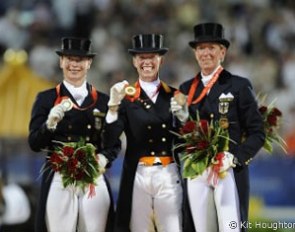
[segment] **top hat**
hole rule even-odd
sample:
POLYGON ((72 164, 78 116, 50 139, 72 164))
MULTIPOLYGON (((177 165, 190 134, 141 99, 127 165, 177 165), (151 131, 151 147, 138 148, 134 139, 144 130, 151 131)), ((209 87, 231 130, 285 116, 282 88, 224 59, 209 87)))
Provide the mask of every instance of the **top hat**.
POLYGON ((224 38, 224 30, 222 25, 217 23, 202 23, 204 24, 199 24, 194 26, 194 33, 195 39, 194 41, 190 41, 189 44, 192 48, 195 48, 197 44, 205 42, 214 42, 219 43, 223 45, 227 48, 229 47, 230 43, 227 39, 224 38))
POLYGON ((91 42, 90 40, 85 38, 71 37, 66 37, 62 38, 61 50, 57 50, 56 53, 60 56, 64 55, 69 56, 74 56, 89 57, 93 58, 96 54, 91 52, 90 49, 91 42))
POLYGON ((163 45, 163 36, 158 34, 141 34, 133 36, 132 41, 132 46, 134 46, 130 49, 128 49, 128 52, 133 55, 135 54, 142 53, 157 53, 161 55, 164 55, 168 50, 168 48, 164 48, 163 45))

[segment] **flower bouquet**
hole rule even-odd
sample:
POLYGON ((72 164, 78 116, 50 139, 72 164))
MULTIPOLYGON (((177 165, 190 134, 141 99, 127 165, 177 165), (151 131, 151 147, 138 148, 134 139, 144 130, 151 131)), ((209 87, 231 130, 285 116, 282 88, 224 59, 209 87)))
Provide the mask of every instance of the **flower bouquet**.
POLYGON ((98 159, 96 155, 96 149, 94 145, 90 143, 86 143, 82 138, 79 142, 68 142, 52 141, 58 145, 56 145, 48 158, 48 162, 50 163, 50 167, 54 172, 59 172, 62 178, 62 183, 65 188, 70 185, 81 188, 84 192, 86 187, 90 187, 90 197, 96 193, 94 191, 95 181, 100 175, 103 171, 99 168, 98 159))
POLYGON ((266 136, 264 145, 263 146, 264 150, 270 153, 274 152, 273 151, 273 144, 275 143, 279 145, 286 154, 286 144, 282 137, 280 136, 278 132, 279 128, 282 118, 282 113, 279 109, 274 106, 274 101, 267 106, 262 104, 260 104, 259 110, 263 118, 264 130, 266 136))
MULTIPOLYGON (((210 166, 212 166, 212 170, 218 174, 222 174, 217 171, 222 167, 222 159, 224 155, 223 152, 228 150, 229 143, 230 139, 229 137, 228 130, 221 125, 218 121, 214 121, 200 120, 197 114, 197 119, 188 121, 184 124, 179 133, 175 133, 182 142, 174 146, 175 149, 181 149, 180 158, 183 163, 183 167, 182 174, 184 178, 190 178, 192 179, 200 175, 210 166)), ((221 179, 224 175, 224 172, 223 176, 219 176, 221 179)))

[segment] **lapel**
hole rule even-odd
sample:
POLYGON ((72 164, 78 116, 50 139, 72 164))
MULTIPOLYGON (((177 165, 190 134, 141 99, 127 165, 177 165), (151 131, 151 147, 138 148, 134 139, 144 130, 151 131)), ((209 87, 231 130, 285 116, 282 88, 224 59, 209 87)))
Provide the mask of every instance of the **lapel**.
POLYGON ((223 70, 220 75, 219 79, 218 80, 211 89, 207 97, 210 102, 212 102, 222 94, 226 90, 231 87, 231 82, 229 76, 228 76, 226 71, 223 70))
POLYGON ((87 85, 88 94, 82 103, 81 107, 85 107, 90 105, 93 101, 91 94, 91 86, 88 82, 87 84, 86 87, 87 85))
POLYGON ((61 96, 66 96, 70 98, 72 101, 72 103, 73 101, 76 105, 77 103, 74 98, 68 90, 63 83, 62 81, 60 88, 60 96, 63 97, 61 96))
MULTIPOLYGON (((214 107, 216 107, 216 98, 219 98, 220 95, 232 86, 230 79, 230 77, 227 71, 223 70, 220 74, 220 76, 215 84, 214 84, 209 93, 202 101, 194 105, 192 105, 191 110, 192 108, 192 113, 194 113, 198 110, 202 116, 206 117, 210 117, 206 114, 209 114, 214 111, 214 107)), ((203 88, 203 85, 201 81, 196 91, 194 98, 198 97, 203 88)))
POLYGON ((205 100, 203 107, 203 112, 214 112, 214 108, 216 107, 216 102, 219 102, 218 98, 219 98, 222 93, 227 92, 225 91, 231 87, 231 82, 229 76, 225 73, 227 72, 222 71, 218 80, 211 89, 211 90, 205 100))
POLYGON ((161 85, 157 99, 155 103, 150 99, 144 91, 145 90, 141 89, 141 93, 139 99, 135 101, 132 105, 136 108, 138 107, 145 111, 145 112, 162 120, 166 120, 170 113, 170 99, 172 95, 172 93, 171 89, 167 90, 166 88, 164 89, 161 85), (171 92, 166 92, 169 91, 171 92))

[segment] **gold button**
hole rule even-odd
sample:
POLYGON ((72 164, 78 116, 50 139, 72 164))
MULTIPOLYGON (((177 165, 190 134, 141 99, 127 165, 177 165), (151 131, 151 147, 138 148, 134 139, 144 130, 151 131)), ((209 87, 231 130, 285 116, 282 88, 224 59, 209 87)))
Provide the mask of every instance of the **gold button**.
POLYGON ((68 136, 67 139, 69 141, 71 141, 72 137, 71 139, 71 136, 68 136))
POLYGON ((162 139, 162 142, 166 142, 166 138, 164 136, 162 139))
POLYGON ((86 141, 90 141, 90 137, 88 135, 86 138, 86 141))
POLYGON ((70 123, 68 126, 68 129, 72 129, 72 125, 70 123))
POLYGON ((87 129, 91 129, 91 125, 89 123, 87 126, 87 129))
POLYGON ((149 143, 153 143, 153 139, 149 139, 148 141, 149 143))
POLYGON ((166 155, 167 154, 166 151, 162 151, 161 153, 162 155, 166 155))
POLYGON ((152 155, 154 156, 155 154, 156 153, 152 151, 151 154, 152 155))
POLYGON ((162 128, 166 128, 166 124, 162 124, 162 128))
POLYGON ((152 128, 149 124, 147 127, 149 130, 152 129, 152 128))

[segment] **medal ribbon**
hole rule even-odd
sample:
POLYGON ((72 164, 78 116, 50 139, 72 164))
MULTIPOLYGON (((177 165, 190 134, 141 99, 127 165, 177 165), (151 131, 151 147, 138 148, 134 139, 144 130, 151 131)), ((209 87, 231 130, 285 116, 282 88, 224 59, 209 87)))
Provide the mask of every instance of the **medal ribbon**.
MULTIPOLYGON (((85 107, 81 107, 74 103, 73 104, 73 108, 77 109, 78 110, 83 111, 88 109, 95 105, 97 101, 98 97, 96 89, 92 86, 91 87, 91 96, 93 100, 93 101, 89 106, 85 107)), ((54 105, 56 105, 60 103, 63 99, 67 99, 70 97, 66 96, 61 96, 60 93, 60 88, 61 84, 58 84, 56 87, 57 98, 56 99, 54 105)))
POLYGON ((194 100, 193 99, 194 95, 199 83, 200 79, 196 76, 194 79, 190 88, 187 100, 188 105, 195 104, 196 104, 201 101, 212 87, 216 82, 218 79, 220 74, 223 69, 224 68, 220 66, 214 74, 213 76, 209 82, 204 88, 198 97, 194 100))
MULTIPOLYGON (((138 99, 141 93, 141 88, 138 80, 137 80, 134 85, 136 90, 136 92, 134 96, 130 96, 126 95, 125 98, 132 102, 133 102, 138 99)), ((152 99, 160 90, 161 86, 164 88, 165 92, 170 93, 168 92, 172 92, 171 91, 170 87, 164 82, 162 81, 161 80, 159 85, 158 85, 156 90, 150 98, 152 99)))

